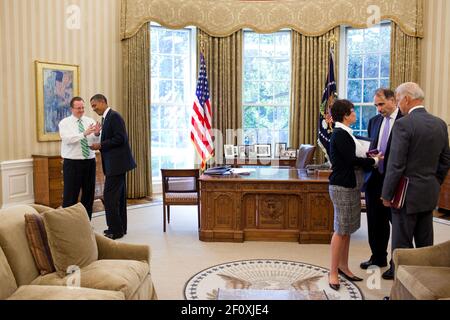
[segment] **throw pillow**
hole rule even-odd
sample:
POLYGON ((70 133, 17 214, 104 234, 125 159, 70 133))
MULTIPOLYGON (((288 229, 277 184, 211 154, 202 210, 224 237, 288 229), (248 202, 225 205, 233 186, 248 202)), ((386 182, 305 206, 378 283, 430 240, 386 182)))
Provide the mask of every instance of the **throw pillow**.
POLYGON ((38 214, 25 214, 25 229, 30 249, 34 258, 37 267, 41 275, 44 275, 55 272, 55 268, 48 243, 47 235, 46 232, 42 216, 38 214))
POLYGON ((68 267, 75 266, 82 268, 87 266, 98 259, 98 250, 94 232, 90 224, 86 210, 82 204, 79 203, 71 207, 63 208, 47 211, 43 213, 43 218, 47 234, 50 249, 58 275, 64 276, 69 272, 68 267))

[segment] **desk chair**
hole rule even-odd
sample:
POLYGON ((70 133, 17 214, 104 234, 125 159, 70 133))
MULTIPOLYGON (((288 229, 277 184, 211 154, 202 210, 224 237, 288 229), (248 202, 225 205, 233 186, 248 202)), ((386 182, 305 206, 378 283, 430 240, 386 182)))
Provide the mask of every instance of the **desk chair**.
POLYGON ((312 145, 306 144, 302 144, 299 149, 297 153, 297 157, 296 166, 297 169, 305 169, 307 165, 312 164, 313 160, 314 154, 316 147, 312 145))
POLYGON ((199 187, 199 181, 198 181, 200 173, 198 169, 161 169, 163 194, 163 231, 166 232, 166 205, 167 207, 167 223, 170 223, 170 205, 197 205, 198 223, 198 228, 200 228, 199 187))

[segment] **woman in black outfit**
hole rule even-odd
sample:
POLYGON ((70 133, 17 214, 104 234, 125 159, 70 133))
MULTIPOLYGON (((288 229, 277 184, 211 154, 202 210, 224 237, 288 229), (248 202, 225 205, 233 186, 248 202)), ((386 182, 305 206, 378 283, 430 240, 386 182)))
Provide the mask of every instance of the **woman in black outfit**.
POLYGON ((373 158, 367 158, 362 146, 356 139, 350 126, 356 122, 356 115, 354 110, 354 106, 349 100, 336 100, 331 109, 331 114, 335 124, 335 128, 331 137, 330 148, 330 158, 332 165, 332 172, 329 178, 330 182, 329 191, 334 208, 334 233, 331 242, 331 264, 329 278, 329 284, 332 289, 337 290, 340 288, 338 274, 339 274, 352 281, 362 281, 362 279, 353 275, 348 266, 349 247, 351 234, 357 231, 360 227, 361 203, 361 189, 363 182, 363 173, 362 169, 368 169, 378 164, 379 155, 373 158))

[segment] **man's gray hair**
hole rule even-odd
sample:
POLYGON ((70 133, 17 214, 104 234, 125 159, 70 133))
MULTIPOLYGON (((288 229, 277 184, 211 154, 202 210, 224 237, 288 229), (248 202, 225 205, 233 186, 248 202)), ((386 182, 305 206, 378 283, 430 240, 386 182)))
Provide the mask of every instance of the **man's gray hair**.
POLYGON ((396 90, 396 93, 401 95, 402 96, 408 96, 415 100, 424 100, 425 96, 424 92, 417 83, 411 82, 401 84, 396 90))

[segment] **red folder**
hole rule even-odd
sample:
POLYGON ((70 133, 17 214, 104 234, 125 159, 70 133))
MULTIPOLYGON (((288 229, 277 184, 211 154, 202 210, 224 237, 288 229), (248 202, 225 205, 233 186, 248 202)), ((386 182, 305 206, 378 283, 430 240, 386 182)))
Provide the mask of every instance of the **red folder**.
POLYGON ((409 182, 409 178, 402 176, 399 181, 398 185, 397 185, 393 199, 391 201, 391 206, 396 209, 400 209, 403 208, 403 207, 405 200, 407 189, 409 182))

